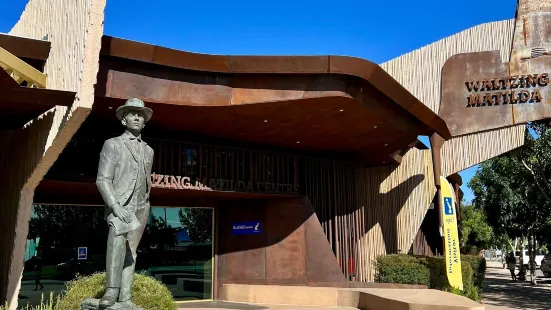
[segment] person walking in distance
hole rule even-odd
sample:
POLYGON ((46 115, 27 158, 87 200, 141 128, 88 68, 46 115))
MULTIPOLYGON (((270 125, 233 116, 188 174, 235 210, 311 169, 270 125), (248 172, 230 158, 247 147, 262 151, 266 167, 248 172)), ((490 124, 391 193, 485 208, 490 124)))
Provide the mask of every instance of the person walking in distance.
POLYGON ((516 264, 516 259, 513 252, 512 253, 511 251, 507 257, 507 266, 511 274, 512 280, 512 281, 516 281, 517 280, 515 272, 516 264))
POLYGON ((41 255, 41 253, 38 254, 36 258, 35 269, 35 287, 34 291, 36 291, 38 290, 38 286, 40 286, 40 290, 42 290, 44 287, 41 282, 42 272, 43 263, 41 255))
POLYGON ((101 151, 96 184, 105 204, 105 218, 108 222, 109 230, 107 241, 106 268, 106 291, 99 303, 100 307, 109 307, 118 302, 134 307, 131 301, 131 294, 137 255, 136 251, 148 220, 150 209, 149 197, 151 186, 151 172, 154 154, 153 149, 142 140, 141 132, 152 116, 152 110, 146 107, 141 99, 132 98, 116 110, 116 115, 126 129, 122 135, 106 140, 101 151))

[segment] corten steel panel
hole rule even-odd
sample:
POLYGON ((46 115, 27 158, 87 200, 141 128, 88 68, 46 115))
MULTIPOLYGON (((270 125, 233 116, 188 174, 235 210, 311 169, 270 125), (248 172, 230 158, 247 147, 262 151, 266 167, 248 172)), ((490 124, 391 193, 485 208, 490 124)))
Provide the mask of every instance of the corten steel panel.
POLYGON ((289 77, 284 79, 280 77, 265 75, 257 75, 257 78, 252 78, 249 76, 237 76, 232 78, 231 104, 234 105, 274 101, 294 100, 303 98, 305 91, 312 80, 312 77, 306 76, 289 77))
POLYGON ((1 100, 22 104, 32 104, 43 105, 50 108, 57 105, 62 106, 70 106, 75 96, 75 92, 46 89, 19 87, 16 88, 2 89, 2 95, 1 100))
MULTIPOLYGON (((130 64, 128 60, 116 63, 111 59, 103 59, 104 66, 112 67, 101 71, 106 80, 103 92, 114 98, 141 97, 155 112, 151 122, 169 130, 187 131, 216 137, 304 150, 331 152, 349 152, 351 157, 364 162, 376 158, 371 164, 385 164, 391 154, 402 149, 416 139, 411 138, 426 133, 427 128, 420 121, 412 119, 407 111, 393 104, 391 100, 370 84, 362 83, 358 78, 334 75, 301 75, 284 77, 258 74, 231 77, 212 74, 201 77, 195 73, 173 69, 156 70, 151 66, 130 64), (181 121, 185 114, 186 122, 181 121)), ((112 110, 99 111, 103 104, 98 101, 94 113, 108 113, 112 110)))
POLYGON ((236 222, 257 221, 265 222, 265 209, 263 201, 258 202, 242 202, 219 206, 218 237, 216 241, 218 244, 218 277, 219 281, 231 281, 258 280, 265 281, 266 275, 265 265, 266 257, 265 244, 266 246, 266 226, 261 234, 241 235, 232 235, 232 224, 236 222))
MULTIPOLYGON (((201 191, 193 190, 177 190, 158 188, 152 188, 150 200, 152 206, 181 207, 184 200, 187 205, 192 205, 198 207, 212 207, 221 202, 230 200, 235 201, 241 201, 244 203, 249 200, 266 199, 266 196, 274 197, 271 199, 285 199, 289 196, 284 195, 235 192, 201 191)), ((97 189, 95 182, 95 178, 83 177, 82 180, 62 181, 50 179, 43 179, 35 191, 34 203, 59 204, 85 205, 90 204, 103 205, 104 203, 97 189)))
POLYGON ((304 56, 300 57, 292 56, 229 56, 230 64, 230 72, 237 73, 306 73, 310 74, 317 73, 328 73, 328 56, 304 56))
POLYGON ((508 76, 508 67, 506 63, 503 63, 499 51, 485 52, 465 54, 459 54, 452 57, 446 62, 442 70, 442 103, 439 114, 447 123, 451 133, 454 136, 512 125, 514 124, 514 120, 512 110, 514 105, 508 104, 503 104, 488 106, 468 106, 468 100, 469 96, 483 95, 487 92, 475 92, 474 90, 470 92, 465 84, 470 82, 481 81, 488 78, 496 78, 508 76))
POLYGON ((157 64, 192 70, 200 70, 206 66, 209 66, 217 72, 228 72, 228 56, 222 56, 193 53, 187 53, 187 55, 182 55, 180 51, 163 47, 157 47, 153 62, 157 64))
POLYGON ((51 109, 57 106, 70 106, 74 99, 76 93, 54 90, 33 88, 19 87, 21 86, 5 88, 0 85, 0 93, 2 96, 0 99, 0 129, 20 129, 26 124, 51 109))
POLYGON ((126 40, 112 40, 112 38, 107 36, 103 36, 102 38, 100 54, 106 54, 117 57, 127 57, 127 55, 131 55, 132 59, 147 62, 153 62, 157 46, 147 45, 142 43, 126 40))
POLYGON ((229 105, 229 100, 231 91, 230 87, 223 85, 202 84, 182 81, 174 81, 150 77, 132 73, 112 71, 111 88, 111 97, 122 98, 137 97, 148 102, 155 102, 182 105, 210 105, 214 106, 225 105, 229 105))
POLYGON ((305 236, 304 217, 299 215, 303 209, 302 206, 297 204, 297 199, 284 199, 286 200, 272 201, 266 204, 266 221, 267 237, 266 260, 266 284, 287 283, 306 283, 306 259, 305 236))
POLYGON ((440 118, 425 105, 420 102, 417 98, 410 93, 379 66, 369 61, 350 57, 330 56, 330 73, 336 73, 347 74, 359 77, 367 81, 394 102, 399 103, 399 106, 413 115, 423 123, 428 124, 438 132, 445 137, 449 136, 449 131, 444 121, 440 118))
POLYGON ((216 72, 229 72, 228 60, 228 56, 224 56, 210 55, 177 51, 172 49, 121 39, 111 37, 107 36, 103 36, 101 54, 133 59, 146 62, 155 63, 161 65, 193 70, 216 72))
POLYGON ((311 285, 321 284, 339 286, 346 284, 346 280, 341 272, 334 255, 311 205, 308 199, 300 197, 271 200, 264 200, 240 202, 228 202, 219 204, 218 249, 218 285, 225 283, 305 285, 311 285), (260 221, 264 224, 262 233, 257 235, 250 235, 232 236, 231 231, 231 223, 243 221, 260 221))
POLYGON ((551 117, 551 85, 549 85, 549 75, 551 71, 551 14, 541 2, 522 0, 519 4, 511 58, 509 61, 501 59, 499 51, 464 54, 455 55, 448 60, 444 66, 442 74, 442 102, 440 110, 440 114, 447 122, 453 136, 456 136, 510 126, 551 117), (469 95, 479 95, 480 99, 484 100, 484 96, 493 98, 489 102, 473 105, 467 102, 469 95), (492 80, 483 90, 476 91, 468 88, 478 81, 482 82, 492 80))
MULTIPOLYGON (((524 44, 515 50, 512 57, 514 61, 511 64, 511 74, 540 74, 544 73, 551 74, 551 12, 538 12, 529 14, 523 18, 523 25, 524 37, 522 41, 524 44), (527 55, 527 50, 529 50, 532 57, 527 59, 518 61, 517 58, 520 53, 527 55), (540 57, 541 53, 546 53, 540 57)), ((514 115, 516 123, 522 123, 551 117, 551 84, 544 87, 539 87, 544 100, 539 103, 535 103, 519 104, 514 106, 514 115)), ((532 91, 529 87, 525 90, 532 91)))
POLYGON ((449 137, 449 132, 443 120, 441 119, 413 96, 376 64, 362 59, 348 57, 328 56, 220 56, 196 54, 181 51, 171 50, 146 44, 109 37, 104 37, 103 42, 105 46, 102 50, 102 55, 112 56, 151 63, 160 64, 169 67, 208 72, 215 72, 235 74, 279 74, 283 80, 282 74, 331 74, 357 77, 372 85, 391 100, 391 104, 397 105, 412 118, 419 120, 420 125, 429 130, 435 130, 445 137, 449 137), (137 51, 142 48, 150 50, 144 56, 137 51), (127 49, 126 45, 134 47, 127 49))
POLYGON ((13 36, 5 34, 0 34, 0 46, 19 58, 27 58, 40 60, 45 61, 48 57, 50 50, 51 43, 47 41, 42 40, 38 40, 17 36, 13 36))
MULTIPOLYGON (((343 152, 358 153, 357 160, 368 161, 373 157, 384 158, 414 141, 419 132, 412 130, 405 132, 393 126, 378 114, 365 109, 359 105, 352 99, 340 97, 314 98, 277 102, 268 102, 260 104, 232 106, 204 106, 170 105, 158 103, 147 103, 154 111, 154 116, 151 121, 151 126, 159 126, 168 130, 182 131, 247 142, 268 144, 279 147, 325 152, 343 152), (187 121, 182 122, 183 115, 187 121)), ((105 101, 97 101, 92 114, 109 118, 114 108, 122 103, 112 99, 105 101)))
MULTIPOLYGON (((304 224, 306 232, 305 237, 306 245, 306 271, 308 283, 345 283, 347 281, 342 272, 334 253, 328 243, 327 238, 321 226, 316 213, 312 212, 311 214, 304 224)), ((314 210, 309 199, 303 198, 303 210, 314 210)))
POLYGON ((0 87, 7 87, 11 88, 20 87, 20 85, 4 70, 0 68, 0 87))

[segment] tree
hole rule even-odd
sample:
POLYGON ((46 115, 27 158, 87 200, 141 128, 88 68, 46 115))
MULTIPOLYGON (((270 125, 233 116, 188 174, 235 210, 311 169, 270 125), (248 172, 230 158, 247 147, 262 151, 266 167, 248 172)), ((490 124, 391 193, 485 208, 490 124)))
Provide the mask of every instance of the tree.
POLYGON ((184 208, 179 210, 179 218, 182 226, 188 228, 188 234, 191 240, 196 243, 211 242, 212 240, 212 210, 203 208, 184 208))
POLYGON ((161 217, 156 217, 151 214, 151 219, 149 223, 146 228, 145 232, 140 243, 140 247, 144 248, 148 248, 152 246, 156 246, 158 250, 162 250, 175 246, 176 242, 176 234, 174 229, 169 225, 167 225, 166 221, 161 217))
MULTIPOLYGON (((540 238, 551 213, 551 185, 548 180, 551 175, 551 131, 546 123, 540 122, 529 125, 530 131, 533 135, 527 132, 525 145, 481 164, 479 169, 469 183, 470 187, 475 195, 474 206, 483 209, 487 215, 488 222, 497 234, 505 234, 511 238, 519 238, 523 241, 527 239, 532 264, 530 266, 534 276, 534 249, 536 238, 540 238)), ((525 242, 521 242, 521 251, 525 242)))
POLYGON ((31 218, 28 238, 33 239, 40 236, 40 247, 44 247, 60 249, 68 249, 75 248, 79 246, 87 246, 90 253, 97 252, 101 252, 105 246, 108 230, 107 225, 104 219, 104 208, 98 207, 43 205, 35 205, 33 208, 33 215, 31 218))
POLYGON ((497 246, 492 227, 487 222, 485 213, 483 209, 473 207, 472 205, 462 205, 461 212, 461 217, 460 228, 462 239, 460 243, 461 249, 463 253, 476 254, 479 250, 488 248, 491 246, 497 246))

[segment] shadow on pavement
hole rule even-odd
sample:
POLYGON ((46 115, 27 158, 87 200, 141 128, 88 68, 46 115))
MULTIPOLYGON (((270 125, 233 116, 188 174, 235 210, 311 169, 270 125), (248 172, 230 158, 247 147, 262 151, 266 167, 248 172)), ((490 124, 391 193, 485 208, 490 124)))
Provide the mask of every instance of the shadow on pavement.
POLYGON ((551 279, 544 279, 538 278, 538 285, 532 285, 528 282, 511 282, 509 271, 505 269, 488 266, 484 290, 484 304, 495 306, 508 307, 512 309, 523 309, 546 310, 551 309, 551 279))
POLYGON ((203 302, 194 302, 179 304, 177 309, 221 309, 252 310, 261 310, 268 309, 267 307, 237 303, 233 303, 220 301, 207 301, 203 302))

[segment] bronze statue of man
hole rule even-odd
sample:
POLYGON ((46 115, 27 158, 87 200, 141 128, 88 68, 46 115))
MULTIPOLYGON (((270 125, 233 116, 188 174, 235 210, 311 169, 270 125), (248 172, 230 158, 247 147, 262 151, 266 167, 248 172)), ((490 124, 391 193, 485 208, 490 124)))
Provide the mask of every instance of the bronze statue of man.
POLYGON ((131 299, 131 293, 137 256, 136 251, 149 217, 150 207, 149 198, 151 186, 150 178, 154 154, 153 149, 142 140, 141 134, 146 122, 150 120, 152 115, 152 110, 146 107, 142 100, 134 98, 126 101, 125 105, 119 107, 116 111, 116 116, 127 129, 122 135, 106 140, 101 151, 96 184, 105 203, 105 218, 109 225, 106 260, 106 291, 99 303, 100 307, 105 308, 113 305, 118 302, 133 306, 131 299))

